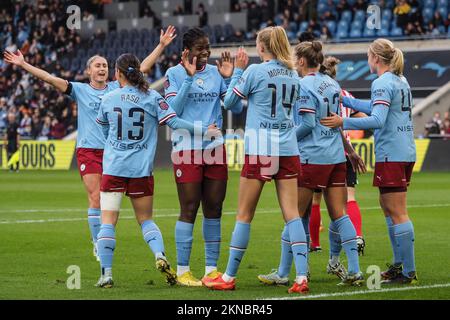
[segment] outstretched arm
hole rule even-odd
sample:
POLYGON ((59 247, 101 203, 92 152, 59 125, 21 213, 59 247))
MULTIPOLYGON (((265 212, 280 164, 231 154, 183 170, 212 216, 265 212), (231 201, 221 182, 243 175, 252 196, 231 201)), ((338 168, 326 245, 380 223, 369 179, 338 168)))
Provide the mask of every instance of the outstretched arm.
POLYGON ((236 55, 235 59, 235 63, 234 70, 232 77, 231 82, 228 87, 227 92, 223 100, 224 104, 224 108, 228 110, 236 108, 239 104, 240 100, 245 97, 237 90, 234 89, 243 74, 245 69, 249 62, 249 58, 246 52, 243 48, 239 48, 236 55))
POLYGON ((24 58, 22 53, 18 49, 17 53, 14 53, 6 51, 4 54, 4 60, 8 63, 19 66, 39 79, 53 86, 57 89, 62 92, 66 91, 68 87, 68 81, 58 77, 52 75, 46 71, 33 66, 26 62, 24 58))
POLYGON ((344 107, 353 109, 353 110, 361 112, 366 114, 369 115, 371 114, 371 101, 367 100, 362 100, 350 97, 344 96, 343 96, 341 100, 342 103, 344 107))
POLYGON ((157 47, 142 61, 140 69, 141 72, 148 73, 155 64, 165 49, 176 37, 176 31, 174 26, 169 26, 165 32, 161 29, 160 41, 157 47))

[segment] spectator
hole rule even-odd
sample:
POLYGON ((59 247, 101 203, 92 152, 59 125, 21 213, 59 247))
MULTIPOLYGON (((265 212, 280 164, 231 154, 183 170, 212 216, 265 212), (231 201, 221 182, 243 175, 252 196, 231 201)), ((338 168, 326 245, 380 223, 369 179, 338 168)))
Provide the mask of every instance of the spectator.
POLYGON ((348 0, 340 0, 336 7, 336 10, 338 14, 338 18, 340 19, 342 15, 342 12, 347 11, 349 11, 351 9, 347 1, 348 0))
POLYGON ((247 21, 248 25, 247 29, 248 31, 259 30, 261 22, 262 22, 261 17, 260 9, 256 2, 252 1, 250 4, 250 6, 247 11, 247 21))
POLYGON ((203 3, 200 3, 196 12, 196 15, 199 15, 199 27, 201 28, 208 25, 208 14, 204 7, 203 3))
POLYGON ((409 21, 409 14, 411 10, 411 9, 410 5, 405 1, 407 0, 397 0, 397 5, 394 9, 394 13, 397 17, 397 26, 403 29, 405 29, 407 24, 409 21))
POLYGON ((23 113, 23 116, 20 122, 19 130, 19 134, 23 137, 31 137, 32 125, 32 121, 29 112, 25 110, 23 113))
POLYGON ((422 29, 421 29, 420 25, 416 24, 416 25, 409 21, 404 32, 404 35, 408 36, 415 35, 422 35, 423 33, 422 29))
POLYGON ((177 5, 174 11, 173 12, 173 16, 184 15, 184 11, 181 5, 177 5))
MULTIPOLYGON (((358 1, 354 4, 353 9, 354 12, 362 10, 362 11, 366 11, 368 6, 367 3, 367 1, 363 0, 356 0, 358 1)), ((403 0, 405 1, 407 0, 403 0)))
POLYGON ((245 35, 243 31, 238 29, 230 36, 229 36, 227 40, 228 42, 237 43, 245 41, 245 35))
POLYGON ((440 27, 438 26, 444 25, 444 21, 443 18, 438 10, 435 11, 435 12, 432 20, 435 26, 440 27))
POLYGON ((425 129, 425 136, 427 136, 427 137, 432 134, 437 134, 437 135, 441 134, 441 129, 442 131, 443 126, 441 118, 440 112, 435 112, 433 118, 426 124, 425 129))
POLYGON ((439 29, 436 26, 433 22, 429 22, 426 29, 426 34, 429 35, 434 36, 438 36, 440 33, 439 29))
POLYGON ((95 20, 95 18, 93 14, 86 10, 84 10, 83 15, 83 16, 82 20, 86 22, 93 21, 95 20))
MULTIPOLYGON (((20 136, 18 130, 19 130, 15 114, 11 112, 8 114, 8 118, 7 133, 5 137, 5 143, 7 151, 7 159, 9 160, 14 153, 19 149, 20 145, 20 136)), ((14 170, 17 172, 19 169, 19 164, 17 163, 14 167, 12 166, 10 167, 10 171, 14 170)))
POLYGON ((444 25, 447 31, 449 30, 450 22, 450 13, 449 13, 446 20, 445 19, 444 25))
POLYGON ((39 135, 39 140, 47 140, 51 137, 50 133, 51 129, 51 120, 50 116, 46 116, 42 125, 41 128, 39 135))
POLYGON ((450 138, 450 119, 448 118, 444 120, 443 126, 442 135, 445 135, 447 140, 448 139, 450 138))
POLYGON ((2 136, 6 130, 7 124, 7 110, 6 99, 5 97, 1 97, 0 100, 0 136, 2 136))
POLYGON ((327 26, 323 25, 322 27, 320 39, 323 42, 325 42, 332 39, 332 35, 327 26))
POLYGON ((50 135, 52 139, 56 139, 59 140, 65 137, 66 133, 66 130, 64 124, 61 122, 56 118, 52 121, 50 135))
POLYGON ((239 2, 235 2, 232 7, 231 10, 231 12, 237 13, 235 12, 241 12, 241 6, 239 2))

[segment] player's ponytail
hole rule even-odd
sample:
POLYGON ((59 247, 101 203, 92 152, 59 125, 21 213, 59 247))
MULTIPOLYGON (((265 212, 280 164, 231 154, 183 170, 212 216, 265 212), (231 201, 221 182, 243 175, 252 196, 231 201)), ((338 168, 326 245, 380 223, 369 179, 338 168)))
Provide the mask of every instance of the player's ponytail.
POLYGON ((116 61, 116 67, 124 76, 129 83, 133 86, 137 88, 144 93, 148 92, 149 88, 149 84, 140 70, 140 62, 138 58, 132 54, 126 53, 128 54, 122 54, 116 61))
POLYGON ((334 79, 335 79, 337 72, 337 66, 341 61, 335 57, 331 56, 327 56, 329 57, 326 57, 320 68, 319 72, 325 74, 334 79))
POLYGON ((397 75, 402 75, 404 70, 404 59, 402 51, 399 49, 394 47, 394 44, 390 41, 386 39, 381 39, 381 38, 374 41, 369 47, 369 52, 379 57, 385 65, 389 66, 391 72, 397 75))
POLYGON ((318 41, 314 41, 310 42, 303 42, 298 44, 295 48, 295 54, 297 59, 304 58, 306 61, 308 68, 316 68, 322 65, 324 61, 324 56, 322 50, 322 44, 318 41))
POLYGON ((261 42, 268 51, 275 56, 275 58, 283 64, 286 68, 290 69, 294 69, 294 65, 292 59, 291 47, 285 30, 281 27, 269 27, 262 30, 258 33, 257 41, 261 42))

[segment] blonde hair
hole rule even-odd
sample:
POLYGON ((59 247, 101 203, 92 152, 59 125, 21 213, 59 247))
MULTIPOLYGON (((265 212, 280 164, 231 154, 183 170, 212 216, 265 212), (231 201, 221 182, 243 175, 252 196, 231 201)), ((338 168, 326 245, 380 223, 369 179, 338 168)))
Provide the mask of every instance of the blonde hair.
POLYGON ((102 56, 98 55, 95 55, 91 57, 87 60, 86 65, 86 69, 89 69, 91 65, 96 58, 101 58, 106 60, 106 58, 102 56))
POLYGON ((276 59, 282 63, 286 68, 290 69, 294 69, 294 64, 292 58, 291 47, 285 30, 281 27, 277 26, 278 27, 269 27, 265 28, 258 32, 257 41, 261 42, 270 53, 274 55, 276 59))
POLYGON ((334 79, 336 78, 337 70, 337 65, 342 62, 341 61, 335 57, 331 56, 327 56, 321 66, 320 71, 320 72, 329 76, 334 79))
POLYGON ((383 62, 385 64, 389 66, 390 71, 397 75, 402 75, 404 68, 404 59, 402 51, 399 49, 394 47, 394 44, 390 41, 386 39, 381 39, 381 38, 374 41, 369 47, 369 52, 379 57, 383 62))
POLYGON ((305 59, 309 68, 315 68, 322 65, 324 60, 324 56, 322 52, 322 44, 316 40, 311 42, 302 42, 298 44, 295 48, 295 54, 298 59, 303 58, 305 59))

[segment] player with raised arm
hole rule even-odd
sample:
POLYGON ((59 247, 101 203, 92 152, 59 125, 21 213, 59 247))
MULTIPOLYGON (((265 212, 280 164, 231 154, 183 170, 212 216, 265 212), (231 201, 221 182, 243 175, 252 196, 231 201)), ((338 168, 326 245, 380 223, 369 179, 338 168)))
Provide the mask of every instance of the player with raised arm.
MULTIPOLYGON (((177 253, 177 266, 178 284, 185 286, 200 286, 214 280, 222 274, 217 269, 217 263, 220 253, 222 208, 226 193, 228 174, 224 141, 221 136, 211 141, 198 134, 192 134, 180 135, 176 134, 171 136, 173 144, 172 157, 174 174, 176 182, 180 207, 180 215, 175 227, 175 234, 177 253), (203 234, 205 246, 205 272, 201 281, 196 278, 191 271, 189 266, 193 237, 193 229, 200 203, 203 211, 203 234)), ((210 55, 210 43, 207 35, 201 28, 191 28, 183 36, 183 50, 181 63, 169 69, 166 74, 165 97, 180 118, 190 122, 215 123, 220 129, 223 124, 221 102, 225 94, 234 69, 233 62, 229 52, 224 52, 220 61, 214 66, 207 63, 210 55)), ((242 109, 242 105, 239 101, 231 108, 239 113, 242 109)))
POLYGON ((103 132, 106 142, 103 158, 103 171, 100 196, 102 215, 102 222, 98 236, 98 250, 101 266, 101 276, 96 286, 108 288, 113 286, 112 271, 113 257, 116 243, 115 236, 115 227, 117 223, 123 193, 130 197, 137 220, 141 228, 144 239, 151 249, 155 256, 157 269, 163 273, 167 282, 173 286, 176 282, 176 274, 171 268, 166 258, 162 235, 158 227, 152 219, 153 193, 154 186, 153 171, 153 165, 157 143, 158 125, 167 124, 173 129, 199 130, 204 133, 208 131, 215 134, 221 133, 213 124, 210 130, 205 127, 196 127, 192 124, 176 117, 175 113, 164 99, 155 90, 149 90, 149 85, 140 70, 140 62, 133 54, 123 54, 116 61, 115 75, 121 87, 103 96, 96 121, 103 132))
MULTIPOLYGON (((105 140, 101 131, 95 122, 102 97, 107 93, 119 87, 118 81, 108 82, 108 64, 106 59, 99 55, 95 55, 88 59, 86 66, 86 71, 89 77, 89 83, 73 82, 55 76, 26 62, 22 54, 19 50, 17 53, 5 52, 4 57, 6 62, 19 66, 39 79, 51 85, 60 91, 70 96, 77 104, 78 109, 77 126, 78 130, 76 152, 78 168, 87 193, 89 202, 88 219, 94 255, 98 260, 96 245, 100 224, 100 187, 102 171, 102 159, 105 140)), ((165 47, 169 45, 176 36, 174 26, 169 26, 165 32, 161 30, 160 43, 141 65, 141 72, 148 72, 155 63, 165 47)))
POLYGON ((244 71, 248 63, 248 57, 244 49, 239 49, 236 57, 234 73, 224 101, 225 107, 229 108, 240 99, 248 98, 248 107, 245 132, 245 161, 240 180, 238 209, 235 227, 231 238, 230 251, 226 272, 214 282, 210 284, 210 288, 218 290, 235 290, 235 278, 240 264, 249 242, 251 223, 255 214, 257 204, 265 183, 274 179, 276 186, 278 199, 284 219, 289 229, 289 241, 293 250, 297 276, 295 283, 287 292, 292 293, 305 293, 309 291, 307 276, 307 249, 306 236, 297 209, 297 179, 300 173, 300 163, 292 112, 292 108, 299 94, 299 79, 291 58, 291 51, 285 30, 281 27, 268 27, 259 32, 256 41, 256 49, 263 63, 251 65, 244 71))
POLYGON ((343 119, 336 114, 322 120, 322 124, 334 128, 342 126, 344 130, 365 129, 375 129, 374 135, 375 155, 376 159, 373 185, 379 188, 380 196, 380 204, 385 216, 394 256, 392 265, 388 264, 388 270, 381 273, 385 283, 415 284, 418 280, 415 267, 414 246, 414 228, 408 214, 406 200, 407 192, 416 159, 416 149, 414 139, 412 116, 412 99, 411 90, 407 80, 403 75, 404 64, 403 53, 391 41, 384 39, 377 39, 368 48, 368 62, 371 71, 379 76, 372 84, 371 93, 371 101, 364 101, 347 97, 341 97, 344 106, 366 113, 368 117, 359 119, 347 118, 343 119))

